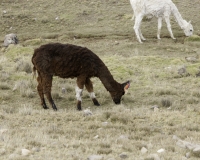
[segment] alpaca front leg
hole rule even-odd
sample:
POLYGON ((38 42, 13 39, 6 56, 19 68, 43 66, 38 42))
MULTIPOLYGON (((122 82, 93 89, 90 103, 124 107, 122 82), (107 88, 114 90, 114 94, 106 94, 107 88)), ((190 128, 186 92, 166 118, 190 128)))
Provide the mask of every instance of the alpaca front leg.
POLYGON ((157 37, 160 41, 160 38, 161 40, 160 35, 162 24, 162 17, 159 17, 158 20, 158 28, 157 37))
POLYGON ((99 102, 97 100, 94 92, 90 92, 89 95, 92 100, 94 104, 94 105, 99 106, 100 106, 99 102))
POLYGON ((169 16, 165 16, 165 20, 167 25, 168 30, 172 39, 176 39, 173 34, 171 28, 171 26, 169 16))
POLYGON ((140 28, 139 30, 139 34, 141 38, 141 39, 145 41, 146 40, 143 36, 140 28))
POLYGON ((93 85, 90 79, 88 77, 85 82, 85 86, 86 88, 89 93, 89 95, 92 100, 94 104, 94 105, 99 106, 100 106, 99 102, 97 100, 94 92, 93 91, 93 85))

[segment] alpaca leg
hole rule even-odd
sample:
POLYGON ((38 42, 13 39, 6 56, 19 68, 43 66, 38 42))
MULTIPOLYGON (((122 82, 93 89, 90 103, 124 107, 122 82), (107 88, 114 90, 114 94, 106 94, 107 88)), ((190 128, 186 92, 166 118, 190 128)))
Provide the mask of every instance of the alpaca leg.
POLYGON ((133 27, 137 38, 140 43, 142 43, 140 36, 140 32, 139 31, 141 23, 143 17, 141 15, 137 15, 139 16, 136 16, 135 21, 134 27, 133 27))
POLYGON ((91 81, 88 77, 85 82, 85 86, 86 88, 89 93, 90 97, 92 100, 94 104, 94 105, 99 106, 100 106, 99 102, 97 100, 94 92, 93 91, 93 86, 91 81))
POLYGON ((158 28, 157 37, 159 40, 160 38, 161 40, 160 35, 162 24, 162 17, 159 17, 158 20, 158 28))
POLYGON ((82 100, 81 95, 82 97, 83 87, 84 89, 85 79, 86 81, 85 77, 81 76, 83 77, 80 76, 78 77, 77 78, 77 86, 75 90, 76 92, 77 104, 77 108, 78 110, 82 110, 81 104, 82 100))
POLYGON ((169 16, 165 16, 165 20, 167 25, 168 30, 172 39, 176 39, 173 35, 171 28, 171 26, 169 16))
POLYGON ((141 39, 145 41, 146 40, 143 36, 140 28, 139 30, 139 34, 141 38, 141 39))
POLYGON ((56 112, 57 108, 52 98, 51 94, 52 80, 52 76, 46 75, 44 75, 42 81, 43 87, 43 91, 47 98, 49 102, 52 106, 52 107, 56 112))
POLYGON ((44 109, 48 109, 48 108, 45 101, 44 96, 42 83, 41 78, 39 73, 38 72, 39 76, 37 78, 38 83, 37 90, 41 100, 41 105, 42 105, 44 109))

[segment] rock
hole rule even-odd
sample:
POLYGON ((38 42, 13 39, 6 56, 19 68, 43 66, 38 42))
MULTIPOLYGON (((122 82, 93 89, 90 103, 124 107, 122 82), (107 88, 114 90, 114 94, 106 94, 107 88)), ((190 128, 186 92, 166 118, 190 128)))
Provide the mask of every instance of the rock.
POLYGON ((154 110, 154 112, 158 112, 159 110, 159 108, 155 107, 154 110))
POLYGON ((102 160, 103 158, 103 156, 97 155, 92 155, 88 157, 87 160, 102 160))
POLYGON ((151 154, 146 158, 156 160, 160 160, 160 157, 156 154, 151 154))
POLYGON ((39 152, 40 150, 40 148, 38 147, 33 147, 32 150, 34 152, 39 152))
POLYGON ((4 39, 4 46, 7 47, 11 44, 18 44, 18 39, 16 34, 12 33, 7 35, 6 35, 4 39))
POLYGON ((149 151, 144 147, 142 147, 141 152, 143 154, 147 153, 149 151))
POLYGON ((92 138, 95 139, 99 138, 99 135, 97 135, 92 138))
POLYGON ((179 66, 178 73, 178 74, 183 75, 187 74, 186 66, 184 65, 180 67, 179 66))
POLYGON ((62 87, 62 93, 65 94, 66 92, 66 88, 62 87))
POLYGON ((182 160, 187 160, 187 158, 183 156, 181 159, 182 160))
POLYGON ((26 149, 22 149, 22 152, 21 152, 23 156, 26 156, 30 154, 32 152, 30 150, 26 149))
POLYGON ((7 132, 9 130, 7 129, 0 129, 0 134, 3 134, 7 132))
POLYGON ((162 148, 158 150, 157 153, 161 153, 165 152, 165 149, 162 148))
POLYGON ((127 153, 122 153, 118 156, 122 159, 124 159, 128 158, 128 157, 127 153))
POLYGON ((129 135, 122 135, 118 138, 121 139, 129 139, 128 136, 129 135))
POLYGON ((6 150, 3 148, 1 148, 0 151, 0 155, 2 155, 6 153, 6 150))
POLYGON ((194 63, 197 62, 197 58, 195 57, 191 57, 193 56, 189 57, 185 57, 185 60, 188 62, 194 63))
POLYGON ((14 154, 10 154, 8 158, 10 160, 15 160, 20 158, 20 155, 13 153, 14 154))
POLYGON ((192 151, 195 156, 200 157, 200 146, 197 146, 197 147, 192 150, 194 151, 192 151))
POLYGON ((189 152, 187 152, 185 156, 186 158, 190 158, 191 157, 191 153, 189 152))
POLYGON ((89 110, 91 109, 86 109, 82 112, 84 112, 84 116, 91 116, 93 113, 89 110))
POLYGON ((159 108, 159 106, 157 105, 153 105, 155 106, 151 106, 150 109, 159 108))
POLYGON ((102 124, 103 126, 107 126, 108 124, 108 122, 102 122, 102 124))
POLYGON ((149 149, 153 148, 153 146, 150 142, 148 145, 147 143, 147 149, 149 149))

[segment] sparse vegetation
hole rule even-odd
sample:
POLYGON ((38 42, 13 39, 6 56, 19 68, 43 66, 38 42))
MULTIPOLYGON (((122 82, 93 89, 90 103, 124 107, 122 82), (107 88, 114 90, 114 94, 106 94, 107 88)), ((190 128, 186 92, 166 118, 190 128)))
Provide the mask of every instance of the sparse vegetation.
MULTIPOLYGON (((23 160, 41 159, 48 160, 54 159, 65 160, 85 160, 91 155, 99 155, 107 159, 120 159, 125 156, 127 160, 148 160, 155 159, 152 154, 166 160, 177 160, 184 159, 190 150, 179 147, 173 139, 173 134, 184 140, 196 144, 200 144, 200 131, 199 127, 200 115, 200 81, 199 77, 200 69, 199 57, 200 53, 199 31, 200 21, 199 14, 200 0, 173 0, 184 18, 192 21, 195 35, 191 37, 186 38, 177 24, 172 18, 172 28, 176 41, 171 40, 164 22, 160 42, 156 38, 156 27, 152 27, 151 24, 156 24, 156 18, 152 22, 144 21, 141 29, 148 40, 142 46, 137 42, 132 27, 132 9, 129 1, 119 1, 109 0, 97 1, 59 0, 39 0, 35 1, 19 0, 14 1, 8 0, 1 0, 0 5, 0 40, 2 44, 5 34, 16 33, 19 39, 19 44, 0 49, 0 160, 10 159, 23 160), (122 82, 128 79, 132 81, 128 93, 123 97, 121 105, 116 106, 112 101, 109 94, 98 79, 92 78, 95 92, 101 106, 94 107, 86 91, 83 92, 83 109, 90 109, 92 114, 88 116, 79 111, 75 110, 76 101, 75 90, 76 79, 62 79, 54 76, 52 94, 59 109, 56 113, 52 109, 44 110, 41 106, 37 90, 37 79, 31 74, 32 69, 31 58, 36 47, 49 42, 58 42, 86 46, 99 56, 106 64, 117 81, 122 82), (185 61, 185 57, 195 56, 198 60, 194 62, 185 61), (144 146, 148 150, 147 153, 142 154, 141 150, 144 146), (165 149, 165 153, 156 153, 161 148, 165 149), (21 153, 23 148, 31 151, 21 153)), ((196 160, 200 158, 200 154, 196 152, 190 154, 191 160, 196 160)))

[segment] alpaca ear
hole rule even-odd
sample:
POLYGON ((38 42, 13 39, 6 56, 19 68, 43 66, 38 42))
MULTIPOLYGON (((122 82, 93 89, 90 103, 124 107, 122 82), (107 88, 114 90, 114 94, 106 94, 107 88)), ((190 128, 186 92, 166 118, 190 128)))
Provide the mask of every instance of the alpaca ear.
POLYGON ((124 83, 124 89, 126 95, 128 91, 128 89, 130 86, 130 81, 126 81, 128 82, 124 83))

